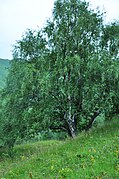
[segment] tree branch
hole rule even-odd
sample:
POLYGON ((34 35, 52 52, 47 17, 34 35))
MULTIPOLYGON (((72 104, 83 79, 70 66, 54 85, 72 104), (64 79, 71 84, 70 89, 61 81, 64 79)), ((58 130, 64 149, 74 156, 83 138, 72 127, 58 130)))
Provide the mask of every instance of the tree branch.
POLYGON ((88 131, 92 126, 95 119, 101 112, 102 111, 99 110, 95 111, 93 115, 90 119, 88 125, 86 125, 85 130, 88 131))

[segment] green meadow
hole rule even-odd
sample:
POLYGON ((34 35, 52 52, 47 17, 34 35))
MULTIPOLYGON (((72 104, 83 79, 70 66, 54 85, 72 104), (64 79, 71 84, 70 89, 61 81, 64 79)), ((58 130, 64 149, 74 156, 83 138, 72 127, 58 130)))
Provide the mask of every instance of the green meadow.
POLYGON ((119 128, 118 117, 101 126, 96 127, 92 129, 88 132, 83 132, 74 139, 67 139, 62 141, 54 140, 33 142, 25 143, 27 144, 16 145, 11 153, 11 157, 5 150, 1 149, 0 166, 0 178, 3 179, 57 179, 115 179, 119 179, 119 128))

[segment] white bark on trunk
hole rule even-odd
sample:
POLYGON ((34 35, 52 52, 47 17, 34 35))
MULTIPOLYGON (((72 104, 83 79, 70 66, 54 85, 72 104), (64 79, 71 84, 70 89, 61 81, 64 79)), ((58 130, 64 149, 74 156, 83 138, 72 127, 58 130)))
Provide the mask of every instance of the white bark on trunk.
POLYGON ((68 106, 69 104, 67 114, 67 120, 66 118, 67 121, 71 136, 74 138, 76 135, 76 129, 74 115, 72 115, 72 109, 71 98, 72 97, 68 96, 68 106))

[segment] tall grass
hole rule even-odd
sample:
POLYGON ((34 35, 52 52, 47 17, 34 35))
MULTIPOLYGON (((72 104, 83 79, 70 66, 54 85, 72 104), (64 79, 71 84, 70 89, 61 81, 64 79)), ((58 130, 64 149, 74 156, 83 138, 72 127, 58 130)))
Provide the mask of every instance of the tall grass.
POLYGON ((7 179, 32 179, 30 178, 37 179, 65 179, 63 178, 72 179, 119 179, 119 127, 118 118, 109 122, 104 125, 89 131, 88 133, 83 132, 74 140, 69 139, 65 141, 46 141, 38 142, 15 146, 13 153, 13 157, 11 158, 4 156, 6 153, 2 153, 0 164, 0 177, 7 179))

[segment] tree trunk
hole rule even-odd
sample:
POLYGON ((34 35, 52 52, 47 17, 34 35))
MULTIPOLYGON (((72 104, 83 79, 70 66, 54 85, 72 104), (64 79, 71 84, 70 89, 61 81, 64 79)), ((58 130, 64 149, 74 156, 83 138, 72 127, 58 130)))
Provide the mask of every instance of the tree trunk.
POLYGON ((66 112, 64 117, 67 124, 67 128, 69 136, 73 138, 77 137, 76 136, 76 125, 75 114, 72 115, 72 109, 71 98, 69 95, 68 100, 68 111, 66 112))
POLYGON ((72 119, 69 115, 67 123, 68 125, 68 133, 70 137, 75 138, 76 136, 76 129, 74 117, 73 115, 72 119))

